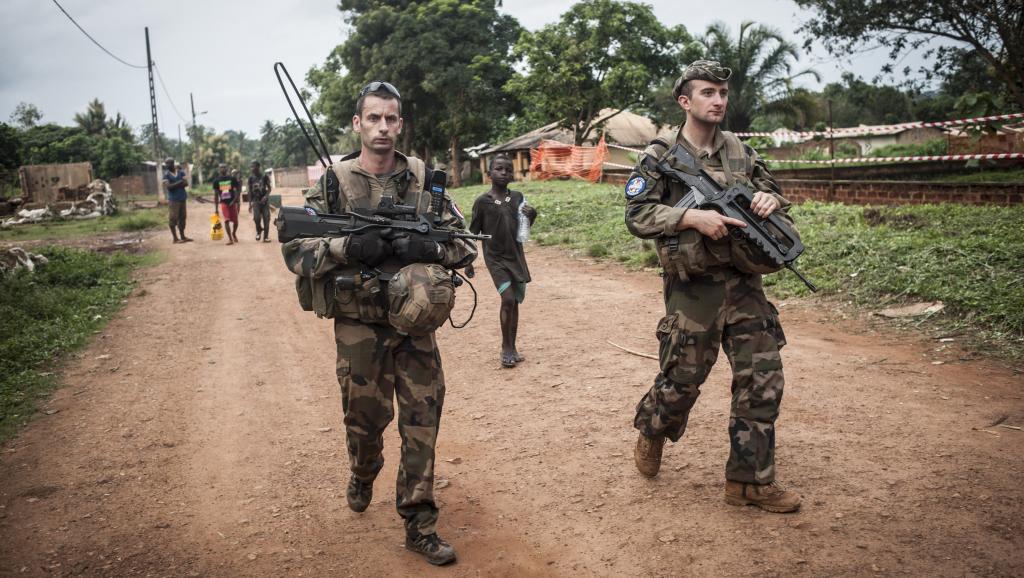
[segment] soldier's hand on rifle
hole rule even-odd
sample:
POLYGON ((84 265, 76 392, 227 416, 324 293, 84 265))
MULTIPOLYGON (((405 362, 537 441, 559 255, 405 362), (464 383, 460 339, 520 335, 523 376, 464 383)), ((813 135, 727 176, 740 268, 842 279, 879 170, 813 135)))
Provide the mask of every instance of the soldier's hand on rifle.
POLYGON ((391 244, 382 238, 379 230, 375 230, 362 234, 350 236, 346 249, 346 255, 350 258, 372 267, 376 266, 393 254, 391 244))
POLYGON ((418 238, 406 235, 395 237, 391 244, 395 256, 404 263, 435 263, 441 261, 443 254, 443 249, 438 242, 426 239, 418 238))
POLYGON ((725 216, 713 210, 687 209, 676 227, 680 230, 690 228, 696 229, 702 234, 714 240, 720 239, 729 234, 728 226, 747 227, 746 223, 740 220, 725 216))
POLYGON ((751 204, 751 208, 760 218, 766 218, 780 207, 780 202, 775 197, 768 193, 761 191, 756 191, 753 196, 751 204))

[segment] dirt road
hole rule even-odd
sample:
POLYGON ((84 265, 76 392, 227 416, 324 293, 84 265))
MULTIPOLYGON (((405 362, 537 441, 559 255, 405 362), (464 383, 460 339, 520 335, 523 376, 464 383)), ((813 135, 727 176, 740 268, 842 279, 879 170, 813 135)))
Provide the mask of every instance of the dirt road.
MULTIPOLYGON (((404 549, 393 497, 399 439, 393 425, 386 436, 386 462, 369 511, 356 515, 345 506, 347 471, 331 324, 300 310, 277 243, 257 244, 244 214, 238 247, 205 241, 205 206, 190 207, 192 244, 172 246, 163 235, 151 241, 170 258, 146 272, 123 311, 65 368, 65 386, 44 406, 54 414, 41 416, 2 449, 0 466, 0 576, 625 576, 1018 575, 1024 572, 1024 492, 1021 448, 1024 422, 1023 377, 988 363, 960 360, 953 346, 874 330, 860 321, 833 321, 817 302, 789 302, 780 309, 790 342, 783 352, 788 383, 777 435, 780 479, 804 495, 804 510, 788 516, 728 506, 722 500, 730 376, 723 356, 708 382, 683 442, 667 447, 662 474, 653 481, 639 477, 632 464, 632 409, 653 378, 657 362, 614 349, 606 340, 643 352, 655 352, 654 327, 661 314, 658 276, 575 259, 558 249, 528 248, 534 279, 521 312, 520 347, 528 360, 512 371, 500 369, 496 296, 484 270, 478 278, 481 305, 468 329, 439 332, 448 386, 438 452, 439 531, 459 549, 459 563, 437 570, 404 549)), ((466 314, 470 292, 462 290, 456 315, 466 314)))

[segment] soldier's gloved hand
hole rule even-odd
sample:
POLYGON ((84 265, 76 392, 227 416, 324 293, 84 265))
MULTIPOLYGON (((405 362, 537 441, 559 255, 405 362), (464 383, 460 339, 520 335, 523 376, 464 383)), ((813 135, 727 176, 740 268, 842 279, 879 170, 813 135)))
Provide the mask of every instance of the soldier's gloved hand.
POLYGON ((393 254, 391 244, 382 238, 379 230, 373 230, 367 233, 350 236, 346 249, 346 256, 374 268, 393 254))
POLYGON ((439 243, 431 240, 413 237, 407 235, 397 237, 391 242, 391 246, 396 257, 404 263, 435 263, 441 261, 444 255, 443 248, 439 243))

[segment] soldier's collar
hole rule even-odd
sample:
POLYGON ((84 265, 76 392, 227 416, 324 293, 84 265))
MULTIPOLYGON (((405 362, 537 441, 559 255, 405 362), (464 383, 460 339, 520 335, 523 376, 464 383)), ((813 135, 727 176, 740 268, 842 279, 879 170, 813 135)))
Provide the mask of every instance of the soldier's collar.
MULTIPOLYGON (((726 145, 726 140, 720 127, 716 125, 712 143, 712 149, 707 156, 712 157, 719 153, 726 145)), ((699 158, 703 149, 699 149, 685 138, 683 131, 683 125, 680 125, 676 137, 676 142, 686 147, 695 158, 699 158)))
MULTIPOLYGON (((397 150, 394 151, 395 159, 395 164, 388 178, 407 171, 409 167, 408 158, 397 150)), ((353 172, 370 177, 377 178, 377 176, 363 168, 360 163, 358 153, 352 158, 356 159, 353 165, 353 172)))

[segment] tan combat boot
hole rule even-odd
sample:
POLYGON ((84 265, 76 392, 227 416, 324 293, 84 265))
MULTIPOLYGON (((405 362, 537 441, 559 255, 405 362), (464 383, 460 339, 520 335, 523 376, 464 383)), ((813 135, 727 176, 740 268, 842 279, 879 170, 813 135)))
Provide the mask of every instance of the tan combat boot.
POLYGON ((651 438, 641 433, 639 435, 634 454, 636 467, 641 474, 648 477, 652 477, 656 476, 660 468, 663 448, 665 439, 663 435, 651 438))
POLYGON ((728 504, 741 506, 746 505, 753 505, 770 512, 779 513, 795 512, 800 508, 801 498, 796 492, 783 488, 778 482, 762 485, 745 483, 727 480, 725 488, 725 500, 728 504))

